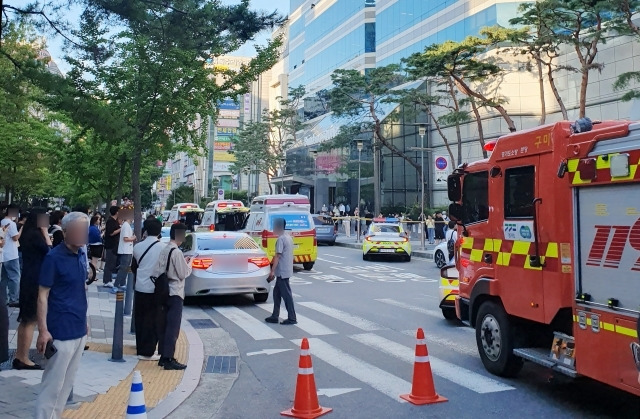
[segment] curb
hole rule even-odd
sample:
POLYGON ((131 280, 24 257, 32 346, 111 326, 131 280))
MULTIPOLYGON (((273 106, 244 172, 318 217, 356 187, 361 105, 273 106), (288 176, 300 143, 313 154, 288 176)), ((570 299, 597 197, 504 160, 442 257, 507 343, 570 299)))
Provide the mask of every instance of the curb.
POLYGON ((180 383, 171 393, 155 407, 148 412, 148 419, 160 419, 166 417, 181 405, 195 390, 200 380, 203 362, 204 362, 204 352, 203 343, 198 333, 189 322, 182 319, 181 328, 185 334, 188 344, 188 356, 187 367, 180 383))
MULTIPOLYGON (((433 251, 415 251, 416 250, 412 251, 412 257, 424 259, 433 260, 433 251)), ((335 244, 336 246, 360 250, 362 249, 362 245, 358 243, 347 243, 336 241, 335 244)))

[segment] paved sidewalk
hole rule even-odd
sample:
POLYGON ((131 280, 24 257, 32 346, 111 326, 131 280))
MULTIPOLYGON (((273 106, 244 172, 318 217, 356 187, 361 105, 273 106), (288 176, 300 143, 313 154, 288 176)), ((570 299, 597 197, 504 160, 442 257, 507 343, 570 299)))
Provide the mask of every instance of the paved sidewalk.
MULTIPOLYGON (((73 398, 75 403, 69 405, 63 417, 68 418, 123 418, 127 406, 133 370, 141 370, 147 410, 153 412, 153 407, 160 406, 172 397, 171 392, 184 394, 185 390, 182 382, 185 371, 167 371, 157 366, 157 362, 139 361, 135 355, 135 336, 129 333, 131 316, 124 316, 124 362, 110 362, 115 310, 115 295, 95 283, 90 286, 88 291, 89 309, 88 313, 90 333, 88 339, 89 350, 85 352, 75 381, 73 398)), ((42 375, 42 371, 11 370, 11 364, 17 343, 17 309, 9 308, 10 319, 9 332, 10 360, 0 365, 0 418, 28 418, 32 417, 42 375)), ((199 371, 202 367, 202 355, 193 357, 193 347, 199 344, 202 348, 202 343, 190 325, 183 322, 183 328, 177 343, 175 357, 180 361, 199 371)), ((42 356, 36 353, 35 346, 37 335, 36 330, 31 348, 32 359, 44 366, 46 361, 42 356)))

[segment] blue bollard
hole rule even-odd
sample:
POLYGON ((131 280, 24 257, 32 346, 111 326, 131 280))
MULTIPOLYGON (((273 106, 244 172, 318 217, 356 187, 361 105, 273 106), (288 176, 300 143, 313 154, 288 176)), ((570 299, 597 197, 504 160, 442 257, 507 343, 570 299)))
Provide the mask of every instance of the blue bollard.
POLYGON ((112 343, 112 353, 109 361, 116 362, 126 362, 123 358, 123 319, 124 315, 123 311, 124 301, 124 291, 118 290, 116 294, 116 302, 114 324, 114 329, 112 343))
POLYGON ((129 267, 129 272, 127 276, 126 291, 124 307, 124 315, 131 315, 132 311, 133 296, 134 290, 133 278, 133 274, 129 267))

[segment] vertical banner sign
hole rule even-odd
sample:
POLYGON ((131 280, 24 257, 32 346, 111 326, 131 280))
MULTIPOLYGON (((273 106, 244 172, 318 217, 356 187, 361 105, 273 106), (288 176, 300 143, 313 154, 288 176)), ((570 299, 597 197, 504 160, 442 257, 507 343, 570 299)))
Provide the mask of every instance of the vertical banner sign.
POLYGON ((249 113, 250 111, 251 96, 249 93, 245 93, 247 94, 244 94, 244 98, 243 102, 244 106, 244 111, 245 115, 249 113))
POLYGON ((442 182, 446 183, 448 177, 450 173, 450 164, 449 159, 445 156, 435 156, 434 160, 435 172, 435 182, 442 182))
POLYGON ((218 192, 217 194, 218 200, 224 200, 225 198, 225 193, 224 189, 220 188, 219 190, 218 188, 218 192))

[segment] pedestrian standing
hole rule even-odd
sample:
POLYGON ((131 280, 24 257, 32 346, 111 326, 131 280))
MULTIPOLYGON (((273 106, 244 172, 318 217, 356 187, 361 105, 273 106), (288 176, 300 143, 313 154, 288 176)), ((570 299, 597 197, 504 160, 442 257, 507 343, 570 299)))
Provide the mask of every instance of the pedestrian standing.
POLYGON ((51 214, 50 219, 50 226, 48 232, 51 237, 52 242, 52 246, 55 247, 61 243, 62 243, 64 239, 64 235, 62 231, 61 222, 64 216, 64 212, 60 210, 56 210, 51 214))
POLYGON ((127 279, 133 256, 133 246, 136 239, 130 224, 131 219, 133 214, 132 211, 127 210, 118 212, 122 218, 121 231, 120 229, 118 248, 118 267, 116 279, 112 293, 118 292, 118 288, 124 289, 126 287, 127 279))
POLYGON ((134 308, 136 347, 138 358, 142 360, 157 361, 161 357, 155 353, 158 342, 158 329, 159 317, 162 313, 156 300, 154 283, 151 279, 157 265, 161 253, 166 244, 160 242, 158 237, 161 233, 162 223, 154 218, 145 221, 143 226, 148 236, 141 242, 136 244, 133 249, 133 260, 132 265, 135 279, 134 308))
POLYGON ((428 239, 429 244, 434 244, 435 236, 435 222, 432 216, 428 214, 427 218, 426 223, 425 221, 427 231, 428 239))
MULTIPOLYGON (((6 362, 9 358, 8 349, 9 348, 8 341, 9 321, 8 310, 6 304, 1 304, 7 301, 7 288, 4 286, 0 286, 0 359, 0 363, 6 362)), ((5 228, 0 226, 0 271, 2 267, 3 249, 5 242, 5 228)))
POLYGON ((99 215, 94 215, 91 219, 90 223, 88 240, 89 246, 89 252, 93 266, 99 271, 99 263, 102 256, 104 247, 102 241, 102 237, 101 232, 99 227, 100 217, 99 215))
POLYGON ((290 235, 285 233, 286 223, 285 219, 281 218, 276 218, 273 223, 274 227, 274 232, 278 237, 275 246, 275 255, 272 262, 272 266, 270 276, 271 281, 274 277, 276 281, 273 292, 274 308, 271 316, 266 318, 265 321, 271 323, 278 323, 280 310, 281 300, 284 300, 286 311, 287 309, 288 318, 279 324, 288 325, 296 324, 297 320, 290 283, 290 279, 293 275, 293 241, 290 235))
POLYGON ((4 301, 0 301, 0 304, 7 305, 11 307, 18 307, 19 299, 20 266, 19 262, 18 243, 20 236, 14 219, 18 216, 18 209, 13 206, 8 206, 6 210, 4 219, 0 222, 0 226, 5 230, 5 237, 3 251, 3 257, 0 278, 0 287, 4 289, 8 289, 7 299, 4 301))
POLYGON ((17 335, 17 348, 15 357, 12 364, 13 369, 41 370, 41 366, 29 359, 29 350, 37 321, 37 305, 40 270, 44 260, 52 245, 48 232, 49 222, 49 215, 42 210, 32 210, 28 215, 21 234, 23 260, 24 264, 20 284, 20 296, 17 335))
POLYGON ((117 256, 120 232, 121 230, 119 220, 118 222, 119 207, 114 205, 110 207, 109 211, 110 215, 106 222, 104 237, 105 260, 103 276, 103 285, 109 288, 112 284, 112 275, 114 272, 117 265, 117 256))
POLYGON ((178 362, 175 358, 175 348, 179 333, 183 307, 185 279, 190 275, 192 270, 190 260, 185 258, 179 247, 185 239, 185 235, 188 228, 184 223, 172 224, 170 231, 170 241, 162 250, 158 258, 158 262, 155 268, 153 277, 157 278, 165 271, 169 281, 169 295, 166 301, 161 302, 162 313, 158 331, 159 349, 160 359, 157 364, 166 370, 180 370, 185 369, 186 365, 178 362))
POLYGON ((87 302, 85 283, 87 277, 86 264, 86 255, 81 248, 87 244, 89 221, 88 215, 73 211, 62 219, 62 226, 65 236, 64 242, 50 251, 45 257, 40 271, 37 310, 38 331, 37 350, 41 353, 48 353, 47 347, 55 348, 55 352, 48 361, 43 374, 40 392, 36 404, 35 419, 61 418, 68 397, 71 392, 86 340, 87 328, 87 302))
POLYGON ((351 221, 350 216, 347 212, 343 221, 344 229, 347 237, 351 237, 351 221))
POLYGON ((442 216, 442 214, 440 211, 436 211, 434 220, 435 226, 435 236, 436 244, 440 244, 445 238, 445 226, 446 222, 442 216))

